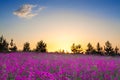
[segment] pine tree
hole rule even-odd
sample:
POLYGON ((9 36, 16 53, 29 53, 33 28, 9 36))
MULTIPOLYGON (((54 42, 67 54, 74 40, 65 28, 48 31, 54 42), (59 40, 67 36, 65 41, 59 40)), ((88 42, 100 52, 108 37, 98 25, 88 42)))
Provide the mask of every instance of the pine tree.
POLYGON ((88 43, 86 52, 88 52, 85 54, 95 54, 92 52, 96 52, 95 51, 92 45, 90 44, 92 43, 88 43))
POLYGON ((28 52, 30 51, 30 44, 31 43, 27 42, 25 43, 24 44, 23 51, 28 52))
POLYGON ((96 51, 97 51, 98 54, 102 55, 102 48, 99 43, 98 41, 96 48, 97 47, 96 51))
POLYGON ((47 48, 47 44, 41 40, 41 41, 37 43, 36 50, 38 52, 46 52, 47 51, 46 46, 47 48))
POLYGON ((119 49, 116 45, 115 50, 115 54, 118 54, 119 49))
POLYGON ((4 40, 3 34, 0 38, 0 52, 8 52, 8 45, 9 45, 7 41, 6 40, 5 38, 4 40))
POLYGON ((74 42, 71 47, 71 51, 74 53, 77 53, 76 47, 74 42))
POLYGON ((81 53, 82 49, 80 44, 76 45, 75 44, 74 42, 73 45, 71 47, 71 51, 74 53, 81 53))
POLYGON ((81 53, 82 49, 80 44, 76 45, 76 47, 77 53, 81 53))
POLYGON ((104 49, 107 55, 114 55, 113 48, 112 49, 112 45, 108 40, 105 44, 104 49))
POLYGON ((11 39, 10 46, 9 50, 12 52, 13 52, 17 51, 17 47, 15 43, 13 43, 13 39, 11 39))

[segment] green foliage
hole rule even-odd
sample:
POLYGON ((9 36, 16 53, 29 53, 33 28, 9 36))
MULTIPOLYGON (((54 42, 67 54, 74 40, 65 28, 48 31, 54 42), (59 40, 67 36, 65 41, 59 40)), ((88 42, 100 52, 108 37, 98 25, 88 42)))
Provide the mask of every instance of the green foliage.
POLYGON ((25 43, 24 44, 23 51, 28 52, 30 51, 30 44, 31 43, 27 42, 25 43))
POLYGON ((36 52, 46 52, 47 51, 46 46, 47 48, 47 44, 41 40, 41 41, 38 42, 36 48, 36 52))

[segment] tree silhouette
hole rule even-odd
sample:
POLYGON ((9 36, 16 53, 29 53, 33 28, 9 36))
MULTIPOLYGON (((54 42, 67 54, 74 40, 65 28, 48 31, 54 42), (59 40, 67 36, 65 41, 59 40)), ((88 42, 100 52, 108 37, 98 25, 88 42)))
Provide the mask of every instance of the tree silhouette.
POLYGON ((13 51, 15 51, 13 52, 17 51, 17 47, 15 43, 14 46, 12 50, 13 51))
POLYGON ((47 44, 41 40, 41 41, 38 42, 36 47, 36 51, 39 52, 46 52, 47 51, 46 46, 47 48, 47 44))
POLYGON ((59 53, 65 53, 65 50, 64 49, 60 49, 56 52, 59 53))
POLYGON ((28 52, 30 51, 30 44, 31 43, 27 42, 25 43, 24 44, 23 51, 28 52))
POLYGON ((102 48, 99 43, 98 41, 96 48, 97 47, 96 51, 97 53, 98 54, 102 55, 102 48))
POLYGON ((71 47, 71 51, 74 53, 77 53, 76 47, 74 42, 71 47))
POLYGON ((5 41, 7 40, 3 38, 5 37, 1 36, 0 39, 0 52, 7 52, 8 50, 8 45, 9 45, 7 41, 5 41))
POLYGON ((76 47, 77 53, 81 53, 82 49, 80 44, 76 45, 76 47))
POLYGON ((10 46, 13 47, 14 46, 13 43, 13 39, 11 39, 10 46))
MULTIPOLYGON (((101 47, 99 42, 97 43, 96 48, 95 50, 91 43, 88 43, 87 48, 85 53, 88 54, 98 54, 103 55, 104 52, 105 52, 106 55, 111 55, 112 56, 116 55, 120 55, 119 52, 119 48, 117 46, 114 48, 112 48, 112 44, 108 41, 105 42, 104 51, 103 53, 102 51, 102 47, 101 47)), ((8 42, 7 42, 5 38, 4 40, 3 34, 0 38, 0 52, 7 52, 11 51, 12 52, 17 51, 17 47, 15 43, 14 44, 13 39, 11 39, 10 46, 10 48, 8 42)), ((41 52, 47 52, 47 48, 46 50, 47 44, 46 43, 41 40, 41 41, 38 42, 35 49, 32 51, 41 52)), ((75 44, 74 42, 71 47, 71 51, 74 53, 82 53, 82 49, 80 44, 76 45, 75 44)), ((23 50, 23 51, 27 52, 28 51, 29 53, 30 49, 30 44, 31 43, 28 42, 24 43, 23 50)), ((65 53, 64 50, 61 50, 58 52, 65 53)))
POLYGON ((118 54, 119 49, 116 45, 115 50, 115 54, 118 54))
POLYGON ((113 50, 112 45, 108 40, 105 44, 104 49, 106 53, 106 55, 113 55, 114 54, 113 50))
POLYGON ((87 47, 86 54, 94 54, 95 52, 95 51, 92 45, 90 44, 92 43, 88 43, 87 47))
POLYGON ((9 48, 11 52, 13 52, 17 51, 17 47, 15 43, 13 43, 13 39, 11 39, 10 46, 10 48, 9 48))
POLYGON ((76 46, 74 42, 71 47, 71 51, 74 53, 81 53, 82 49, 80 44, 77 45, 76 46))

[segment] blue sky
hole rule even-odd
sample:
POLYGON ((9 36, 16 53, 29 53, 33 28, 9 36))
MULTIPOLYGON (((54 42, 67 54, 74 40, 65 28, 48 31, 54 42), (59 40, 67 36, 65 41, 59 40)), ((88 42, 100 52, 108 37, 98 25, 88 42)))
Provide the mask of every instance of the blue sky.
POLYGON ((80 11, 86 11, 95 13, 97 12, 101 14, 97 14, 99 15, 97 16, 102 15, 118 19, 120 19, 120 0, 0 0, 0 8, 1 12, 0 16, 3 16, 5 19, 5 15, 7 17, 6 15, 8 15, 8 17, 10 17, 13 15, 11 14, 10 13, 19 7, 24 4, 36 4, 42 6, 46 6, 51 9, 61 9, 59 8, 66 9, 80 11))
POLYGON ((48 42, 48 47, 50 51, 61 49, 65 49, 69 51, 70 51, 69 47, 72 43, 73 42, 77 42, 81 41, 81 44, 85 46, 89 42, 95 44, 95 42, 100 41, 102 45, 106 40, 110 40, 113 44, 114 47, 116 45, 120 47, 120 42, 119 44, 120 39, 119 34, 120 34, 119 29, 120 31, 120 0, 0 0, 0 34, 3 35, 10 40, 10 38, 14 38, 16 41, 16 43, 20 49, 25 41, 31 42, 31 46, 35 47, 36 42, 40 40, 38 39, 42 39, 48 42), (23 14, 20 12, 25 9, 26 9, 26 6, 28 10, 23 14), (66 45, 61 45, 61 42, 66 42, 66 45), (50 32, 53 39, 48 39, 50 38, 49 34, 50 32), (92 35, 86 34, 90 32, 90 33, 92 35), (68 29, 70 30, 68 32, 67 28, 68 29), (53 44, 55 45, 53 47, 52 43, 53 44), (83 34, 83 36, 81 35, 79 34, 83 34), (25 38, 28 37, 28 39, 25 38), (59 48, 54 48, 57 47, 59 48))

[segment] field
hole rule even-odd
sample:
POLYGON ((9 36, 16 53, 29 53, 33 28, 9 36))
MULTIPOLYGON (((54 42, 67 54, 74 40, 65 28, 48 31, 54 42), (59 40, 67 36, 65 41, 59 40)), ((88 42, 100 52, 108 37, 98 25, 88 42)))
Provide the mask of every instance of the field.
POLYGON ((64 54, 57 54, 47 53, 49 54, 43 53, 14 53, 6 54, 0 53, 0 80, 120 80, 120 57, 111 57, 86 55, 82 55, 64 54))

